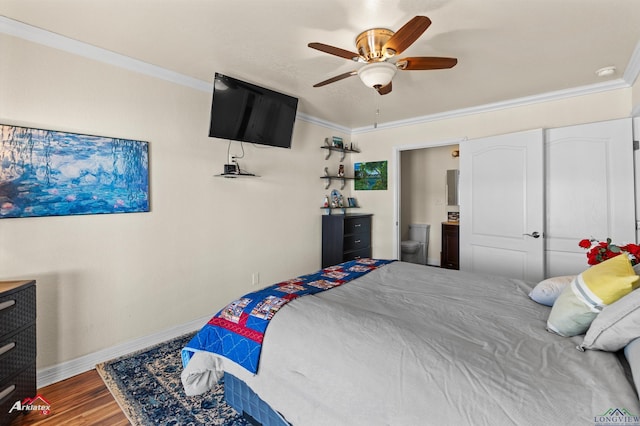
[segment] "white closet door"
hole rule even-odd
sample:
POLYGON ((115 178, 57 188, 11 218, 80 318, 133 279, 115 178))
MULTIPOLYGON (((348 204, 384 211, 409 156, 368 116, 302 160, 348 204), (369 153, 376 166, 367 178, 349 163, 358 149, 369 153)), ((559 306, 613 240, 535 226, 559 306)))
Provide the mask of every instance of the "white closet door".
POLYGON ((616 243, 635 242, 635 215, 632 123, 630 119, 608 121, 546 130, 545 144, 546 158, 546 252, 547 276, 555 276, 581 273, 587 267, 585 250, 577 246, 580 240, 592 237, 601 240, 610 237, 616 243))
POLYGON ((544 276, 544 232, 543 133, 542 129, 466 141, 460 143, 460 264, 462 270, 513 277, 535 282, 544 276))

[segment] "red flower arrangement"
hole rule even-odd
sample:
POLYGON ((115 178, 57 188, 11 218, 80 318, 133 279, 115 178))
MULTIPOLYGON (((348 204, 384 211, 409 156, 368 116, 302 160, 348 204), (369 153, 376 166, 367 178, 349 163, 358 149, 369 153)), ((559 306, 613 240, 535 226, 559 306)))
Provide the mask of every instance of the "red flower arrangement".
POLYGON ((579 242, 579 246, 587 250, 588 265, 595 265, 606 260, 624 253, 629 257, 632 265, 640 263, 640 246, 632 243, 624 245, 619 245, 613 244, 611 239, 609 238, 605 241, 598 241, 594 239, 584 239, 579 242))

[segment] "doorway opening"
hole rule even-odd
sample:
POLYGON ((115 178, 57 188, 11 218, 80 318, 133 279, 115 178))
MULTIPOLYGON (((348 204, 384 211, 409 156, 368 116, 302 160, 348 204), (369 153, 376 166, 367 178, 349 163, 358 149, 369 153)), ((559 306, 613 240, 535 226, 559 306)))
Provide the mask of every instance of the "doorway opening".
POLYGON ((451 218, 459 214, 459 207, 450 203, 447 196, 447 170, 459 170, 459 143, 465 139, 458 139, 395 147, 395 181, 394 193, 395 235, 394 256, 400 260, 403 256, 403 240, 405 248, 404 258, 415 258, 407 249, 411 237, 410 230, 411 224, 415 234, 416 225, 430 225, 424 258, 426 265, 440 266, 442 239, 442 224, 450 219, 449 212, 454 214, 451 218))

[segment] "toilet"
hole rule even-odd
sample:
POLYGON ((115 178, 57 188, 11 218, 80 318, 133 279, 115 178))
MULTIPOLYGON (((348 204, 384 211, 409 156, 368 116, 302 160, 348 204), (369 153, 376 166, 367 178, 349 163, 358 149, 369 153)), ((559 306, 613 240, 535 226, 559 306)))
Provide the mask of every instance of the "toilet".
POLYGON ((427 257, 429 238, 430 224, 409 224, 409 240, 401 241, 401 261, 426 265, 427 263, 427 257))

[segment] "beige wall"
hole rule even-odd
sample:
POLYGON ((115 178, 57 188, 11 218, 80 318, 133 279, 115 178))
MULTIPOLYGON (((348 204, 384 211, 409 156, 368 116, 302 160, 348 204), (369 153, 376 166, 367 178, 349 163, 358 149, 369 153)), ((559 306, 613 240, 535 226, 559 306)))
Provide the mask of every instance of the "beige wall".
MULTIPOLYGON (((536 128, 550 128, 627 117, 631 114, 632 88, 627 88, 606 92, 498 110, 489 112, 460 116, 401 127, 385 128, 381 125, 376 131, 356 133, 353 137, 363 151, 357 161, 389 161, 389 191, 356 191, 355 193, 362 205, 374 212, 373 229, 373 257, 394 257, 397 253, 396 231, 394 223, 396 219, 395 207, 396 163, 396 152, 402 148, 415 145, 417 146, 440 145, 444 142, 466 138, 470 139, 536 128)), ((461 211, 461 220, 464 220, 464 211, 461 211)))
MULTIPOLYGON (((320 268, 321 201, 326 191, 320 177, 326 164, 337 170, 335 155, 327 162, 320 147, 324 138, 337 132, 302 121, 296 121, 292 150, 245 145, 246 155, 240 165, 262 178, 234 180, 212 177, 221 172, 227 157, 227 142, 206 137, 212 95, 0 34, 0 123, 148 141, 150 145, 151 213, 8 219, 0 220, 0 279, 37 278, 38 368, 47 367, 212 314, 234 298, 252 290, 252 272, 260 273, 260 287, 320 268)), ((240 154, 239 144, 234 141, 232 153, 240 154)))

